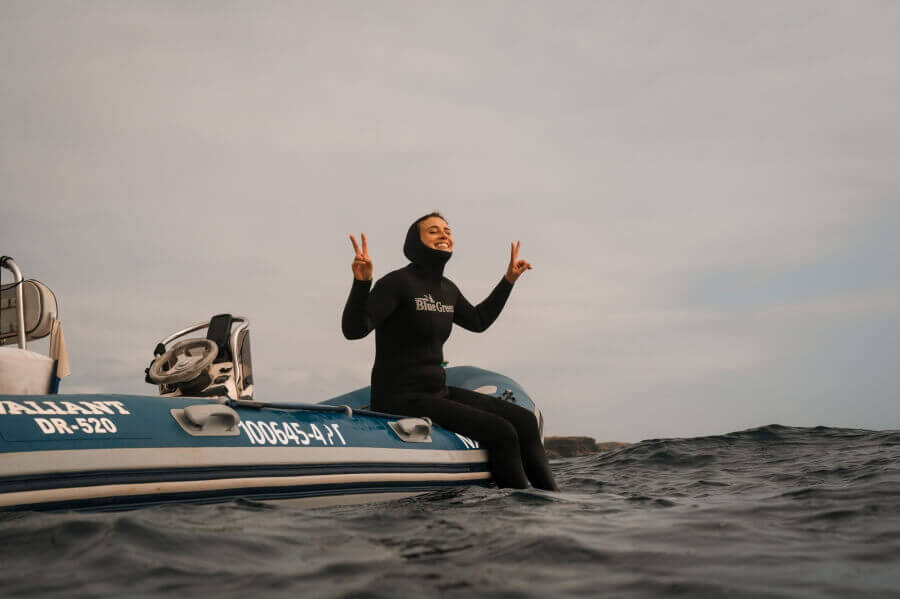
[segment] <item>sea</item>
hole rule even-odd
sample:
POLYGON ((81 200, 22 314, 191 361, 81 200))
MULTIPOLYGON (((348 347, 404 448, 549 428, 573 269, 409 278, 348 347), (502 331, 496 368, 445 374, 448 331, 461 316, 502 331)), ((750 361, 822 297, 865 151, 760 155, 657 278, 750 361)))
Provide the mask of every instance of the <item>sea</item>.
POLYGON ((462 487, 392 502, 309 510, 244 500, 214 505, 172 505, 115 513, 0 513, 0 597, 192 597, 239 598, 298 597, 644 597, 877 598, 900 597, 900 432, 770 426, 715 436, 648 440, 605 453, 551 462, 561 492, 462 487))

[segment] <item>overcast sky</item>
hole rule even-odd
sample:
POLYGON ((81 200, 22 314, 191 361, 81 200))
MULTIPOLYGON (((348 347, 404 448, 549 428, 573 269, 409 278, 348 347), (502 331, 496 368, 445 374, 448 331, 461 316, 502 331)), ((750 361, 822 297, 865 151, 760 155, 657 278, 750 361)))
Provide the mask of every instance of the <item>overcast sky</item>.
POLYGON ((0 1, 0 253, 14 256, 26 276, 45 281, 58 295, 74 375, 63 382, 62 392, 156 392, 142 377, 157 341, 176 329, 226 311, 251 317, 258 400, 318 401, 367 384, 375 342, 343 340, 338 320, 351 283, 349 233, 367 232, 377 277, 405 264, 400 247, 410 221, 433 208, 443 210, 455 232, 456 250, 446 272, 473 302, 482 300, 505 271, 510 240, 522 239, 522 256, 535 266, 519 280, 500 319, 483 335, 456 329, 444 351, 452 366, 471 363, 518 379, 543 408, 547 434, 586 434, 605 441, 715 434, 768 424, 900 429, 900 4, 893 2, 573 2, 344 2, 0 1))

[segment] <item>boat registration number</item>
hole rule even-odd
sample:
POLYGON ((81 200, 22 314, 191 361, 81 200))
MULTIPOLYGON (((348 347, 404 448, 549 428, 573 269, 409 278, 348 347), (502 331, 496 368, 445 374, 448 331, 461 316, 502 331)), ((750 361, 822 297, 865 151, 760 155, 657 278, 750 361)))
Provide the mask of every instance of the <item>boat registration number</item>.
POLYGON ((314 443, 324 446, 347 445, 346 441, 342 435, 338 423, 323 423, 320 428, 316 423, 309 424, 307 429, 298 422, 289 422, 242 420, 237 426, 253 445, 301 445, 308 446, 314 443))
POLYGON ((34 421, 43 434, 64 434, 68 435, 75 434, 79 432, 86 434, 102 434, 106 433, 113 434, 119 432, 116 424, 110 418, 83 418, 79 417, 74 419, 74 423, 61 418, 34 418, 34 421))

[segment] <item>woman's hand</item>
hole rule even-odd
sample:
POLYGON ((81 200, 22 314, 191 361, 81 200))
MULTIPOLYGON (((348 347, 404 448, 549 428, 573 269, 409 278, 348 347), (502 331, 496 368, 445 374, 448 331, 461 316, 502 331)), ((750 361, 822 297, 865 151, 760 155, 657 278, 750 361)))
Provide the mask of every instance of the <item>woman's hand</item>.
POLYGON ((531 264, 524 260, 519 260, 518 254, 521 243, 518 241, 511 245, 511 255, 508 269, 504 277, 510 284, 514 284, 524 271, 532 269, 531 264))
POLYGON ((372 279, 373 271, 373 263, 368 253, 367 240, 365 234, 361 234, 362 247, 361 251, 353 235, 349 236, 355 252, 355 256, 351 267, 355 279, 363 281, 368 281, 372 279))

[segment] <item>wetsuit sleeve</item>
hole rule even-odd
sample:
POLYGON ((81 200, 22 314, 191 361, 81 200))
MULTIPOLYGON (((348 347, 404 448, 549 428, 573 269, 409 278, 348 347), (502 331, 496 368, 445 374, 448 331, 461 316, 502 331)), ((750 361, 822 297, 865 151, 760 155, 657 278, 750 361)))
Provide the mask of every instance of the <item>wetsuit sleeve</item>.
POLYGON ((454 323, 468 330, 475 332, 481 332, 485 330, 496 320, 503 308, 512 289, 512 285, 504 277, 485 300, 476 306, 472 306, 460 292, 454 306, 454 323))
POLYGON ((345 305, 342 317, 342 331, 346 339, 360 339, 365 337, 391 314, 397 305, 396 294, 392 285, 386 283, 383 279, 378 282, 370 292, 371 281, 362 281, 354 279, 348 299, 345 305))

